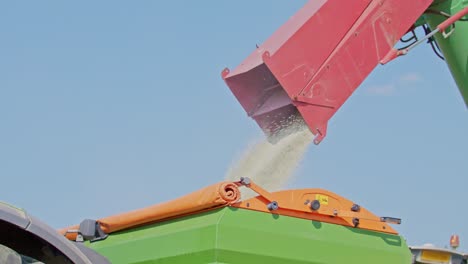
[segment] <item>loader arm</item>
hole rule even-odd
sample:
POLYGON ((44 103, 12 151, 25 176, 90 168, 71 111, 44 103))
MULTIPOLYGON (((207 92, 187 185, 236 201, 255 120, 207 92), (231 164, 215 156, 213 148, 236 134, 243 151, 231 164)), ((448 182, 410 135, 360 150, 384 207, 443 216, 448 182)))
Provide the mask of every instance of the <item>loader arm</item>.
MULTIPOLYGON (((355 0, 351 1, 331 0, 311 0, 268 39, 254 51, 238 66, 232 70, 227 68, 222 71, 222 77, 232 92, 249 116, 255 120, 271 142, 277 141, 279 136, 284 136, 282 132, 296 122, 304 122, 315 136, 314 143, 319 144, 327 134, 327 123, 379 63, 386 63, 400 55, 407 54, 393 48, 403 35, 413 30, 415 25, 432 5, 437 11, 437 5, 441 5, 447 10, 446 4, 435 3, 431 0, 355 0)), ((449 55, 452 74, 456 77, 461 93, 466 95, 468 74, 466 62, 468 57, 468 28, 457 25, 455 45, 452 40, 442 45, 443 53, 457 53, 460 57, 449 55)), ((454 0, 446 2, 457 4, 459 11, 468 4, 466 0, 454 0)), ((435 18, 430 18, 431 26, 437 26, 435 18)), ((442 31, 433 33, 438 40, 442 31)))

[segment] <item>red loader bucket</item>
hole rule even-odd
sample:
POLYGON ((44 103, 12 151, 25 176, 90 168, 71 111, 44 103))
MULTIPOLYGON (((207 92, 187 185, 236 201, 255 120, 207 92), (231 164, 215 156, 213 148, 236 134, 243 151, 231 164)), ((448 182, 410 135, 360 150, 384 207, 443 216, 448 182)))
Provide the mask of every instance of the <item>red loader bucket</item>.
POLYGON ((304 122, 315 136, 314 143, 318 145, 325 136, 328 121, 354 91, 378 64, 392 49, 397 42, 412 26, 432 2, 432 0, 354 0, 350 1, 336 0, 310 0, 306 5, 232 71, 226 68, 221 75, 230 89, 250 117, 254 119, 271 142, 277 141, 293 123, 304 122))

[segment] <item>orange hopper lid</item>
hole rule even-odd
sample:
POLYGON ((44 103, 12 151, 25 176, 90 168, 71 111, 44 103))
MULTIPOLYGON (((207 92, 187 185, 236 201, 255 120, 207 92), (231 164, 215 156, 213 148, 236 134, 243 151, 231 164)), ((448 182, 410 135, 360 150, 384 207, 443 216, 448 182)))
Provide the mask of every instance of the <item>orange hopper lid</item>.
MULTIPOLYGON (((160 221, 175 217, 187 215, 210 209, 227 206, 236 202, 240 199, 241 195, 237 185, 231 182, 220 182, 174 200, 144 208, 116 215, 103 218, 97 221, 102 229, 105 233, 111 233, 146 224, 160 221)), ((71 240, 76 240, 77 233, 71 231, 79 229, 77 225, 61 229, 58 232, 65 236, 71 240)))

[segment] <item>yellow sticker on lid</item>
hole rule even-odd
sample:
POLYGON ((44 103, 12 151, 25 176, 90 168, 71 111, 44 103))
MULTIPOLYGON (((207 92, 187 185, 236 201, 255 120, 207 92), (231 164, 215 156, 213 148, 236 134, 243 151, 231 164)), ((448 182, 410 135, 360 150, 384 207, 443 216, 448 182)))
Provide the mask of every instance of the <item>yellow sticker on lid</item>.
POLYGON ((320 194, 316 194, 315 197, 315 199, 319 201, 321 205, 328 205, 329 199, 329 197, 325 195, 320 194))

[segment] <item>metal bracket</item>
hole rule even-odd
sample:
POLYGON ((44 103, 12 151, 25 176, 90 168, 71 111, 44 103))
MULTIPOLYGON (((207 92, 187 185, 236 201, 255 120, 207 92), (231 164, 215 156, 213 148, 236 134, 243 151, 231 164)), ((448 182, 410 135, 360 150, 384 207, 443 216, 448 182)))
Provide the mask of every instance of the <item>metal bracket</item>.
POLYGON ((455 30, 455 24, 452 24, 451 26, 451 30, 448 32, 445 31, 445 30, 441 32, 444 38, 448 38, 455 30))
POLYGON ((269 202, 273 202, 273 198, 271 197, 271 193, 270 193, 261 187, 256 184, 247 177, 242 177, 239 182, 240 186, 244 186, 250 189, 264 198, 269 202))
POLYGON ((96 220, 86 219, 80 223, 78 231, 78 235, 82 236, 83 240, 93 242, 103 240, 107 238, 108 234, 105 233, 100 226, 99 222, 96 221, 96 220))
POLYGON ((455 22, 459 20, 464 16, 468 14, 468 7, 463 8, 463 9, 451 16, 443 22, 438 25, 436 30, 433 30, 435 31, 437 30, 441 32, 444 38, 447 38, 454 32, 455 28, 455 22), (451 30, 449 32, 445 32, 445 30, 450 26, 451 26, 451 30))

